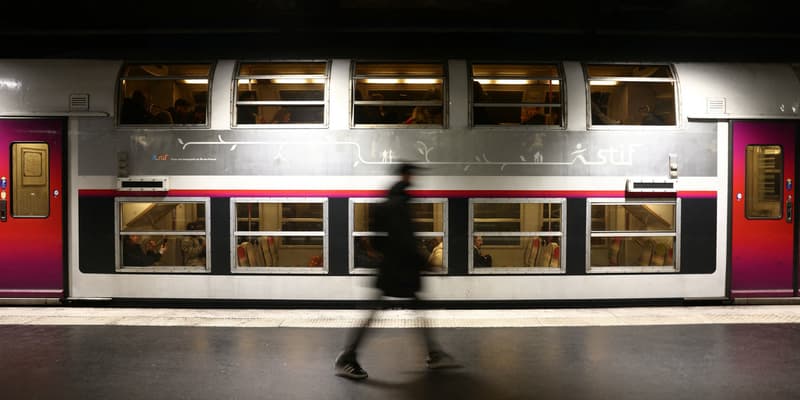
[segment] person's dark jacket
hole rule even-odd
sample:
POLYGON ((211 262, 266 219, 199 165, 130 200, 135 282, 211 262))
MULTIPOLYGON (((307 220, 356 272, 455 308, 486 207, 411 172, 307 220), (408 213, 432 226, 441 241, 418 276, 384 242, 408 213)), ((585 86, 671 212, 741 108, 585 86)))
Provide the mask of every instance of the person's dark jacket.
POLYGON ((128 239, 124 240, 123 257, 123 266, 149 266, 160 260, 161 256, 158 252, 152 251, 145 252, 139 244, 135 243, 128 239))
POLYGON ((384 256, 379 266, 378 275, 376 285, 386 296, 407 298, 414 297, 416 292, 421 289, 420 271, 427 261, 419 254, 414 236, 414 229, 408 204, 409 196, 406 191, 408 183, 401 181, 391 187, 386 201, 378 207, 378 221, 380 228, 388 233, 388 238, 383 243, 380 249, 384 256))

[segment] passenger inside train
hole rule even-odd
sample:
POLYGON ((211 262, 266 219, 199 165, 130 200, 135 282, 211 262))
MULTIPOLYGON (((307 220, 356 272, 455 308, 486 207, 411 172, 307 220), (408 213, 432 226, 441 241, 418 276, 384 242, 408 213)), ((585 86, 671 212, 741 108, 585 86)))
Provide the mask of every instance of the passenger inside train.
POLYGON ((163 240, 159 246, 155 240, 149 239, 143 247, 141 243, 142 236, 138 235, 130 235, 125 237, 123 248, 123 265, 128 266, 151 266, 158 262, 163 254, 167 251, 167 242, 163 240))
POLYGON ((492 256, 488 254, 483 254, 480 249, 483 244, 483 238, 480 236, 474 236, 473 255, 473 261, 474 267, 492 267, 492 256))

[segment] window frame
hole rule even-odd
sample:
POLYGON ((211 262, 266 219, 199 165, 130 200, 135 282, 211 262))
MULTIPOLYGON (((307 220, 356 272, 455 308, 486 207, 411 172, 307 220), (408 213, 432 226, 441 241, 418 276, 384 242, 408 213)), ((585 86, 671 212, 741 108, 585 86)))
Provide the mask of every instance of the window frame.
POLYGON ((446 60, 386 61, 352 59, 350 67, 350 108, 350 128, 355 129, 385 128, 400 129, 444 129, 448 127, 448 90, 449 65, 446 60), (363 79, 441 79, 441 101, 427 100, 394 101, 390 100, 356 100, 355 94, 358 80, 363 79), (376 123, 356 123, 356 109, 358 105, 367 106, 410 106, 435 107, 442 106, 442 124, 420 124, 388 123, 384 124, 376 123), (358 63, 373 64, 396 64, 400 65, 417 64, 437 64, 442 66, 442 76, 426 75, 357 75, 356 72, 358 63))
POLYGON ((135 197, 127 196, 125 197, 115 197, 115 223, 115 272, 151 273, 211 273, 212 248, 211 228, 210 197, 135 197), (204 232, 206 247, 206 266, 122 266, 122 260, 121 237, 133 234, 165 236, 169 234, 177 236, 188 236, 192 235, 201 236, 194 231, 152 231, 120 232, 120 209, 122 203, 149 203, 204 203, 204 232))
MULTIPOLYGON (((525 129, 539 129, 562 130, 566 129, 567 113, 568 106, 566 97, 567 91, 567 83, 565 78, 563 62, 513 62, 491 61, 471 61, 467 63, 468 82, 468 102, 469 126, 473 129, 510 129, 514 130, 525 129), (474 103, 475 95, 472 82, 478 79, 474 74, 473 65, 501 65, 504 64, 526 66, 554 66, 558 75, 555 79, 559 81, 559 97, 560 101, 558 105, 552 103, 474 103), (526 107, 558 107, 561 113, 560 124, 514 124, 510 125, 494 124, 475 124, 475 109, 477 104, 481 104, 488 108, 515 107, 525 108, 526 107)), ((481 76, 480 79, 510 79, 545 80, 554 80, 554 77, 534 76, 481 76)))
POLYGON ((587 274, 630 273, 636 274, 657 273, 680 273, 681 209, 681 198, 661 198, 628 200, 617 198, 586 198, 586 254, 585 262, 587 274), (673 259, 674 265, 670 266, 591 266, 592 238, 609 238, 618 237, 626 238, 635 237, 674 237, 673 259), (675 204, 675 231, 649 231, 645 230, 615 231, 593 231, 591 226, 592 218, 591 214, 592 206, 597 204, 614 206, 623 205, 670 204, 675 204))
POLYGON ((231 127, 237 129, 285 129, 308 128, 327 128, 329 123, 329 116, 331 61, 327 60, 253 60, 237 61, 233 72, 231 106, 231 127), (243 79, 324 79, 323 100, 263 100, 239 101, 239 82, 243 79), (323 121, 319 123, 271 123, 239 124, 237 120, 239 104, 255 106, 274 106, 311 105, 323 105, 323 121), (239 70, 243 64, 289 64, 291 63, 300 64, 325 63, 324 75, 311 74, 241 75, 239 70))
MULTIPOLYGON (((330 268, 328 252, 329 248, 329 215, 328 198, 312 197, 307 198, 293 197, 272 197, 268 198, 254 197, 231 197, 230 202, 230 240, 229 244, 231 253, 231 272, 235 274, 305 274, 314 275, 327 274, 330 268), (323 267, 296 266, 257 266, 239 267, 237 256, 237 238, 241 236, 319 236, 323 238, 322 250, 323 260, 323 267), (236 205, 243 203, 253 203, 257 204, 266 203, 322 203, 323 213, 322 221, 323 231, 238 231, 237 226, 238 218, 236 212, 236 205)), ((296 248, 303 245, 287 245, 296 248)))
POLYGON ((467 238, 468 250, 468 274, 472 275, 517 274, 566 274, 567 234, 567 205, 565 196, 557 198, 470 198, 468 209, 468 234, 467 238), (474 267, 473 242, 476 235, 485 236, 554 237, 560 238, 559 268, 547 267, 497 267, 493 266, 488 268, 474 267), (560 230, 547 232, 538 231, 503 232, 474 231, 474 207, 475 203, 549 204, 561 204, 560 230))
MULTIPOLYGON (((359 268, 355 267, 355 251, 354 244, 356 237, 387 237, 387 232, 365 231, 354 231, 355 219, 355 204, 375 204, 380 203, 386 200, 385 198, 350 198, 348 201, 348 235, 349 239, 348 248, 348 270, 351 275, 373 275, 377 274, 377 268, 359 268)), ((447 275, 448 271, 448 254, 449 250, 448 235, 448 206, 449 202, 447 198, 431 197, 427 198, 410 198, 409 204, 420 203, 425 203, 442 204, 442 216, 443 222, 442 226, 443 232, 432 231, 428 232, 415 232, 413 236, 423 238, 442 237, 443 249, 441 271, 432 271, 423 269, 420 273, 431 275, 447 275)))
POLYGON ((582 65, 586 98, 586 125, 588 130, 639 130, 643 129, 652 130, 668 130, 677 128, 681 126, 680 93, 679 77, 673 63, 635 63, 613 62, 583 62, 582 65), (675 123, 670 125, 616 124, 592 124, 592 116, 591 81, 607 81, 630 82, 657 83, 673 83, 673 89, 675 116, 675 123), (589 66, 643 66, 666 67, 672 75, 672 78, 659 78, 615 76, 593 77, 589 76, 589 66))
POLYGON ((157 61, 124 61, 120 67, 116 82, 115 95, 115 117, 114 119, 115 127, 121 129, 146 129, 150 128, 161 129, 206 129, 211 126, 213 85, 215 71, 217 62, 208 60, 200 60, 196 61, 161 62, 157 61), (121 120, 123 95, 122 90, 122 83, 126 80, 148 81, 155 80, 185 80, 187 79, 207 79, 207 92, 205 108, 205 123, 201 124, 148 124, 144 123, 140 124, 123 124, 121 120), (187 75, 170 75, 162 77, 129 77, 123 76, 123 72, 127 66, 134 65, 151 65, 153 64, 176 65, 208 65, 209 69, 207 77, 203 78, 197 76, 187 75))

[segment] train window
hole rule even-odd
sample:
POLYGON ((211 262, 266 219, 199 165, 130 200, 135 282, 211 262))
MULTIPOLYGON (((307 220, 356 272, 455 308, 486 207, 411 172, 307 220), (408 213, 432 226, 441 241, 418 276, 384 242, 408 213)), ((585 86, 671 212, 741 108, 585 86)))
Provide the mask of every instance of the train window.
POLYGON ((589 121, 592 126, 607 125, 643 125, 672 126, 676 125, 676 80, 671 68, 666 65, 608 65, 590 64, 585 66, 589 96, 589 121))
POLYGON ((130 272, 210 272, 208 253, 209 246, 209 228, 206 223, 209 219, 209 200, 205 198, 153 199, 146 198, 116 198, 117 250, 117 271, 130 272))
POLYGON ((211 64, 124 64, 120 74, 118 96, 118 121, 120 125, 177 125, 206 126, 209 101, 209 85, 212 68, 211 64))
POLYGON ((750 219, 781 219, 783 207, 783 158, 781 145, 748 145, 746 149, 746 176, 745 203, 746 217, 750 219))
MULTIPOLYGON (((447 199, 429 198, 427 199, 412 199, 410 203, 410 211, 419 253, 427 260, 426 273, 445 273, 447 269, 447 199)), ((384 199, 373 199, 350 199, 351 221, 350 226, 351 248, 349 260, 350 272, 363 273, 372 273, 382 259, 380 251, 381 241, 385 241, 386 233, 379 230, 380 221, 375 221, 376 209, 384 199)))
POLYGON ((232 241, 232 262, 234 272, 323 273, 327 271, 327 200, 320 198, 286 199, 252 199, 238 198, 231 202, 231 213, 234 219, 232 241))
POLYGON ((50 212, 49 179, 49 147, 47 143, 12 143, 11 148, 12 185, 11 192, 12 216, 19 218, 27 218, 36 217, 41 218, 48 217, 50 212))
POLYGON ((446 86, 445 68, 442 63, 391 63, 355 62, 353 70, 353 126, 382 125, 392 125, 412 127, 442 127, 444 123, 445 105, 444 95, 446 86))
POLYGON ((469 259, 469 270, 473 273, 508 273, 565 272, 564 266, 565 208, 566 199, 560 198, 555 199, 470 199, 470 233, 472 244, 469 259))
POLYGON ((259 125, 266 126, 308 124, 321 125, 325 124, 325 111, 328 76, 328 62, 256 62, 239 64, 236 79, 235 109, 233 121, 235 126, 259 125))
POLYGON ((589 199, 587 204, 589 240, 587 242, 587 268, 590 273, 619 272, 678 272, 677 248, 679 233, 678 222, 680 218, 680 200, 627 201, 596 199, 589 199))
POLYGON ((472 121, 474 126, 489 125, 561 125, 563 104, 561 86, 562 80, 559 67, 554 64, 472 64, 472 121))

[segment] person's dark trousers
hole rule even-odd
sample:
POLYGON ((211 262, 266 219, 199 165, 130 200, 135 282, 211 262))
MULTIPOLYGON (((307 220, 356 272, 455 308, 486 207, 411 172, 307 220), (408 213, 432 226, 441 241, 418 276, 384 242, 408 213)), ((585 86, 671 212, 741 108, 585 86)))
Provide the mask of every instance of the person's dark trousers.
MULTIPOLYGON (((393 302, 380 298, 376 300, 377 306, 371 310, 367 319, 359 327, 353 328, 349 336, 349 340, 345 349, 345 357, 350 356, 354 357, 357 350, 377 312, 381 310, 392 308, 393 302)), ((440 351, 439 346, 433 338, 432 332, 430 331, 428 321, 422 313, 421 302, 416 296, 411 299, 411 308, 417 310, 417 317, 422 327, 418 328, 424 338, 428 353, 440 351)))

